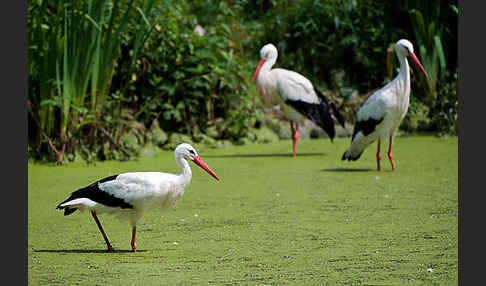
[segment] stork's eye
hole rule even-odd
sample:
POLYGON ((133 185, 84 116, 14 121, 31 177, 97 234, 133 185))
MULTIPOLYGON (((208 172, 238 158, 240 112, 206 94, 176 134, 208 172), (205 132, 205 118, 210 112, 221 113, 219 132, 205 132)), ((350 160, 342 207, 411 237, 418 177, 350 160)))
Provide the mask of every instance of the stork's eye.
POLYGON ((189 151, 191 155, 195 155, 195 152, 193 150, 189 150, 189 151))

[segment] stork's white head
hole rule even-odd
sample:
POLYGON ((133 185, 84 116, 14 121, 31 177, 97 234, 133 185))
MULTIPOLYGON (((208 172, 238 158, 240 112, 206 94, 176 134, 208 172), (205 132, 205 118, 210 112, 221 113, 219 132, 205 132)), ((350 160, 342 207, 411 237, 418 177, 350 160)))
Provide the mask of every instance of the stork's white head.
POLYGON ((412 43, 409 41, 405 39, 400 39, 402 40, 397 41, 395 45, 395 50, 397 54, 403 56, 403 57, 407 57, 410 53, 414 53, 414 49, 412 43))
POLYGON ((269 62, 270 64, 270 68, 275 63, 278 57, 278 53, 277 49, 273 44, 269 43, 262 47, 260 51, 260 58, 261 58, 256 69, 252 79, 252 82, 257 78, 260 71, 264 63, 269 62))
POLYGON ((270 60, 276 60, 278 56, 278 52, 276 47, 273 44, 269 43, 262 47, 260 51, 260 55, 261 59, 270 60))
POLYGON ((194 160, 195 157, 198 157, 198 154, 194 147, 187 143, 182 143, 177 146, 174 152, 176 159, 179 155, 187 160, 194 160))
POLYGON ((402 39, 395 43, 395 49, 396 53, 399 58, 403 58, 407 57, 416 64, 419 68, 425 75, 427 77, 429 76, 418 59, 414 53, 414 49, 412 43, 406 39, 402 39))
POLYGON ((220 180, 219 178, 199 156, 197 152, 194 147, 187 143, 182 143, 177 146, 174 152, 174 154, 176 161, 179 161, 180 159, 181 158, 192 161, 203 169, 216 179, 219 181, 220 180))

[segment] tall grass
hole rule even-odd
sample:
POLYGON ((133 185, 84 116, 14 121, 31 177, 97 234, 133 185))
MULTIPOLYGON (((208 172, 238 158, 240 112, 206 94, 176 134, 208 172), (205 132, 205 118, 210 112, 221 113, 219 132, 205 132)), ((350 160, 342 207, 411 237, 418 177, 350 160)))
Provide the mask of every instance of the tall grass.
POLYGON ((55 85, 57 63, 61 60, 63 55, 62 44, 64 38, 62 29, 63 13, 57 13, 52 17, 52 10, 62 10, 63 2, 61 1, 48 6, 49 1, 36 2, 29 3, 28 19, 29 25, 29 46, 28 50, 29 66, 29 91, 28 104, 29 112, 37 124, 41 134, 46 138, 54 136, 55 120, 55 116, 54 111, 56 107, 60 106, 55 85))
MULTIPOLYGON (((427 23, 424 20, 423 14, 419 10, 413 9, 410 12, 411 20, 413 24, 415 37, 417 41, 416 48, 418 50, 419 56, 424 67, 428 73, 429 77, 421 79, 419 81, 424 81, 423 85, 426 89, 426 93, 431 100, 437 96, 437 84, 446 74, 446 61, 443 49, 441 37, 442 31, 442 27, 438 26, 438 22, 431 20, 427 23)), ((438 5, 436 9, 440 9, 440 5, 438 5)))
MULTIPOLYGON (((97 54, 94 71, 92 75, 92 94, 97 95, 92 97, 91 108, 93 112, 95 122, 100 123, 100 118, 104 104, 107 99, 110 85, 113 77, 115 64, 120 56, 121 37, 119 35, 125 30, 126 26, 131 24, 129 20, 134 20, 138 23, 134 36, 130 38, 133 47, 128 61, 129 67, 127 73, 130 80, 132 77, 133 67, 138 59, 140 51, 143 47, 153 29, 154 25, 150 23, 147 17, 153 5, 153 0, 143 1, 140 7, 133 7, 134 1, 127 3, 125 8, 114 6, 113 12, 107 18, 108 27, 106 31, 103 35, 104 38, 99 41, 97 47, 97 54), (117 15, 121 10, 125 11, 121 18, 121 21, 115 24, 117 15)), ((129 81, 127 80, 118 91, 121 96, 118 100, 117 107, 114 111, 115 125, 114 132, 117 133, 113 137, 119 140, 120 128, 125 124, 121 119, 121 108, 128 85, 129 81)), ((113 5, 123 5, 118 2, 113 5)))
MULTIPOLYGON (((436 0, 432 1, 402 0, 400 4, 403 8, 408 10, 412 29, 415 42, 414 43, 416 53, 428 73, 429 78, 419 77, 418 80, 420 86, 426 95, 426 103, 430 106, 434 105, 437 96, 438 88, 438 83, 443 82, 448 75, 448 70, 446 57, 447 53, 451 48, 446 45, 456 44, 450 41, 449 37, 452 32, 443 20, 453 16, 457 16, 457 1, 436 0)), ((451 66, 455 65, 452 61, 451 66)))
POLYGON ((64 41, 63 72, 59 72, 60 68, 60 63, 57 64, 58 70, 57 77, 58 91, 62 99, 62 104, 60 126, 60 136, 61 144, 66 145, 68 140, 67 130, 69 124, 72 130, 78 128, 79 117, 88 112, 84 106, 84 102, 90 79, 93 70, 96 48, 96 44, 101 36, 101 30, 98 24, 89 16, 103 14, 104 6, 104 1, 73 1, 64 5, 64 32, 66 36, 64 41))
MULTIPOLYGON (((59 0, 54 6, 53 1, 38 1, 29 3, 29 73, 32 86, 29 91, 29 111, 44 139, 41 143, 47 143, 56 154, 58 163, 62 162, 65 150, 70 148, 81 135, 81 127, 98 119, 109 93, 114 66, 120 55, 120 38, 130 18, 135 16, 143 18, 147 21, 143 11, 138 7, 134 14, 134 0, 128 2, 120 1, 96 1, 92 0, 74 1, 59 0)), ((147 13, 153 1, 139 1, 147 13)), ((96 132, 90 132, 91 136, 95 136, 96 132)), ((143 39, 137 37, 135 41, 143 39)), ((95 124, 90 127, 97 128, 95 124)))

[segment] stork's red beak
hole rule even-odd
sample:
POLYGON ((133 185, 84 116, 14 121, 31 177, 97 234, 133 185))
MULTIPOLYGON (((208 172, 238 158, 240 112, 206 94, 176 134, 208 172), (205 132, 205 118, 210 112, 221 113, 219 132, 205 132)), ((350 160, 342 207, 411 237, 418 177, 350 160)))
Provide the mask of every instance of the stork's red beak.
POLYGON ((257 77, 262 66, 265 62, 265 59, 261 59, 259 62, 254 74, 252 78, 251 82, 254 82, 257 77))
POLYGON ((408 57, 417 65, 427 78, 428 78, 428 75, 424 68, 414 53, 409 53, 408 57))
POLYGON ((196 156, 195 158, 194 156, 193 162, 202 168, 217 180, 220 181, 219 177, 215 174, 215 172, 211 170, 207 164, 198 156, 196 156))

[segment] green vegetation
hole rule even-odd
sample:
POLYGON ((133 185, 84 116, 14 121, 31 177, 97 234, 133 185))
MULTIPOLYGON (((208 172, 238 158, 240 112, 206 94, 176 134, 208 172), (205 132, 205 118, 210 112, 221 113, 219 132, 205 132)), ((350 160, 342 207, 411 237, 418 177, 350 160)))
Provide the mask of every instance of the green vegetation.
MULTIPOLYGON (((29 158, 33 160, 67 162, 81 158, 89 162, 111 159, 124 160, 137 157, 142 147, 152 140, 142 131, 156 125, 169 136, 187 136, 196 143, 208 142, 208 146, 245 142, 266 123, 255 88, 250 79, 258 59, 258 50, 269 41, 277 46, 280 54, 277 66, 296 70, 311 79, 317 87, 336 102, 349 123, 354 123, 356 110, 369 94, 396 75, 396 59, 391 45, 401 38, 407 38, 414 43, 418 55, 431 77, 427 80, 413 76, 410 108, 401 130, 409 132, 426 131, 444 134, 457 134, 457 0, 416 1, 358 0, 354 1, 272 0, 246 1, 141 0, 67 1, 30 0, 28 5, 29 67, 29 158), (204 33, 195 33, 196 28, 203 27, 204 33)), ((171 141, 159 140, 158 147, 171 148, 171 141)))
MULTIPOLYGON (((115 108, 105 105, 112 80, 115 65, 120 55, 121 32, 125 30, 129 19, 135 18, 144 25, 149 24, 140 20, 146 18, 145 14, 149 9, 152 1, 145 1, 142 8, 146 7, 145 13, 138 7, 138 13, 132 9, 134 0, 126 4, 119 1, 60 1, 30 1, 28 22, 29 28, 29 90, 28 107, 31 129, 36 131, 29 134, 29 139, 38 152, 42 152, 42 143, 47 144, 55 154, 57 162, 61 163, 64 159, 64 154, 66 150, 72 154, 76 148, 82 151, 93 148, 98 144, 109 139, 116 142, 106 130, 108 126, 112 129, 117 126, 109 125, 114 120, 107 120, 106 113, 120 117, 115 108), (103 109, 105 116, 101 116, 103 109)), ((138 47, 141 41, 140 37, 136 37, 131 43, 138 47)), ((124 61, 133 61, 134 57, 125 57, 124 61)), ((131 32, 137 32, 142 35, 141 31, 135 29, 131 32)), ((120 124, 117 118, 114 122, 120 124)))
POLYGON ((193 180, 175 210, 164 213, 154 211, 142 218, 138 227, 137 240, 139 253, 129 253, 131 229, 128 224, 108 215, 99 217, 116 251, 106 254, 105 244, 92 218, 87 214, 76 213, 66 217, 54 207, 73 191, 105 176, 130 171, 156 171, 177 172, 172 151, 160 151, 155 156, 127 162, 107 161, 89 165, 81 161, 61 166, 50 164, 28 164, 28 285, 104 285, 108 284, 157 285, 458 285, 458 137, 400 136, 395 140, 394 151, 397 168, 393 173, 385 159, 382 172, 375 171, 375 143, 369 148, 358 162, 342 162, 339 157, 349 144, 349 138, 337 138, 333 144, 328 140, 300 140, 298 158, 291 158, 291 142, 287 140, 268 144, 255 144, 218 149, 197 148, 202 157, 223 181, 217 182, 193 164, 193 180))

